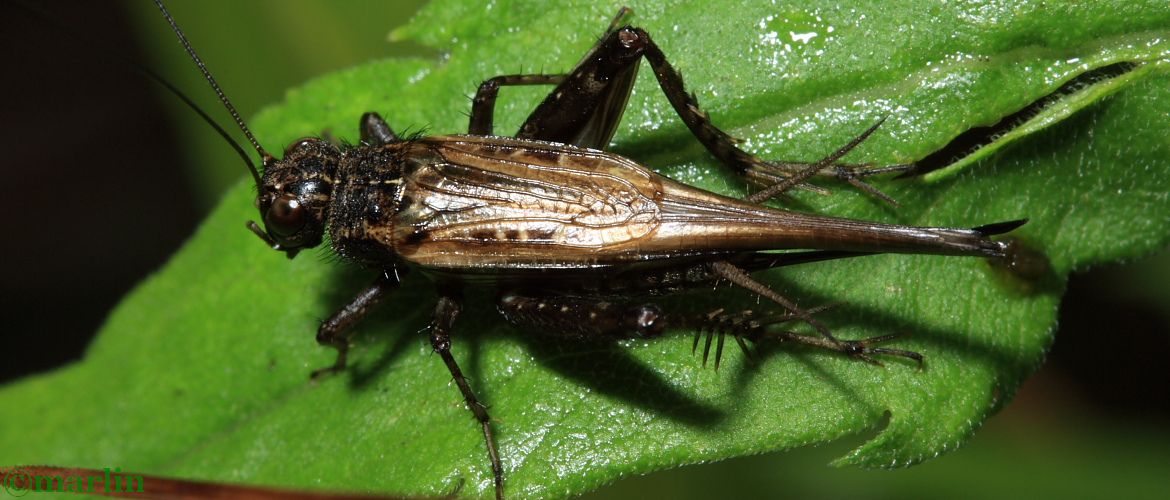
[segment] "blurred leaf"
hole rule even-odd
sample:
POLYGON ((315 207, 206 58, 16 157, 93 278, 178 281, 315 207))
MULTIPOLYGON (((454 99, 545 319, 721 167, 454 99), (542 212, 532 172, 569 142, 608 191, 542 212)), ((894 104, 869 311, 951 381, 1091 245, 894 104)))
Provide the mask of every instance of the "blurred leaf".
POLYGON ((901 498, 938 499, 963 498, 996 498, 1007 494, 1024 498, 1096 498, 1159 499, 1165 497, 1165 460, 1170 438, 1163 425, 1117 425, 1117 420, 1046 419, 1042 422, 1030 422, 1018 412, 994 419, 959 453, 896 472, 855 468, 828 468, 823 463, 847 449, 848 443, 838 443, 766 455, 737 458, 704 466, 688 466, 624 481, 584 496, 582 500, 644 499, 647 492, 654 492, 654 496, 679 500, 726 497, 730 486, 738 498, 770 498, 778 496, 811 499, 878 499, 901 498))
MULTIPOLYGON (((744 148, 770 158, 818 160, 884 116, 886 124, 850 159, 888 163, 919 159, 972 127, 990 124, 1042 98, 1088 69, 1125 61, 1152 65, 1119 88, 956 174, 932 182, 883 180, 878 186, 903 203, 896 210, 842 186, 831 197, 798 192, 797 210, 909 224, 967 226, 1030 217, 1017 236, 1051 258, 1052 275, 1026 283, 977 259, 889 255, 815 264, 767 274, 767 282, 806 305, 848 301, 825 319, 844 339, 905 332, 895 346, 924 353, 926 370, 895 361, 877 367, 810 350, 765 349, 766 360, 754 369, 733 352, 717 374, 692 357, 687 331, 656 342, 630 342, 597 351, 519 334, 494 316, 488 290, 475 295, 457 327, 456 355, 492 414, 511 495, 540 497, 575 494, 634 473, 826 441, 876 428, 882 431, 840 462, 872 466, 910 465, 956 447, 1009 397, 1044 357, 1066 273, 1092 264, 1143 255, 1169 242, 1170 74, 1167 69, 1170 11, 1162 2, 1119 2, 943 5, 881 2, 847 9, 826 1, 801 7, 747 6, 733 10, 707 1, 639 4, 634 22, 651 32, 718 124, 745 141, 744 148)), ((0 463, 53 463, 282 486, 423 494, 490 495, 491 477, 481 436, 421 332, 435 297, 428 281, 416 273, 361 329, 349 372, 319 385, 308 384, 307 373, 332 361, 333 353, 311 341, 317 324, 365 284, 371 273, 336 265, 326 251, 289 262, 242 229, 242 221, 256 217, 250 185, 235 187, 183 250, 117 307, 83 363, 0 389, 0 463)), ((251 123, 268 148, 325 130, 355 141, 357 117, 369 110, 381 112, 399 132, 427 127, 429 134, 465 131, 468 95, 484 77, 508 73, 568 70, 590 46, 619 6, 567 5, 553 10, 536 1, 476 2, 434 2, 395 35, 442 49, 443 61, 389 60, 322 77, 288 94, 286 104, 265 111, 251 123)), ((742 193, 743 182, 715 163, 690 136, 644 70, 613 149, 681 180, 723 193, 742 193)), ((499 133, 513 131, 547 88, 505 89, 497 113, 499 133)), ((758 307, 749 294, 700 292, 673 307, 758 307)))

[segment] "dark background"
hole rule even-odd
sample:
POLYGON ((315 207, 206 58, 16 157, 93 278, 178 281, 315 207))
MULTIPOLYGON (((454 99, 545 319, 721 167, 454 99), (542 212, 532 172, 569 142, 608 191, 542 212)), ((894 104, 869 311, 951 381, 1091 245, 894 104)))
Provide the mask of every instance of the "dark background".
MULTIPOLYGON (((51 369, 79 359, 109 310, 141 279, 156 269, 181 245, 227 184, 246 175, 237 157, 174 99, 115 58, 128 58, 167 75, 219 117, 219 110, 186 61, 158 60, 180 57, 176 47, 157 47, 166 27, 146 2, 47 2, 34 4, 59 19, 51 24, 1 1, 0 30, 0 117, 5 128, 0 137, 1 187, 6 229, 0 252, 4 278, 0 286, 3 346, 0 361, 0 383, 51 369), (239 171, 209 175, 190 160, 193 148, 218 148, 221 160, 239 171), (83 43, 62 34, 52 24, 65 26, 83 43), (110 46, 117 57, 91 47, 110 46)), ((1170 353, 1170 254, 1165 252, 1142 261, 1093 269, 1073 276, 1061 307, 1058 336, 1046 363, 991 426, 1012 429, 1016 425, 1044 427, 1049 420, 1067 419, 1115 428, 1165 429, 1170 422, 1170 375, 1164 361, 1170 353)), ((367 6, 362 1, 333 5, 311 16, 319 24, 311 38, 330 44, 288 51, 289 41, 256 28, 255 22, 288 22, 282 11, 323 8, 316 2, 215 3, 213 16, 184 15, 182 2, 172 8, 190 32, 203 35, 196 43, 246 117, 266 103, 280 99, 285 89, 315 75, 370 59, 426 50, 384 41, 386 32, 414 12, 419 2, 402 4, 402 19, 367 19, 363 27, 350 24, 367 6), (252 60, 231 57, 232 50, 256 54, 252 60), (349 42, 336 41, 341 32, 354 38, 349 42), (226 32, 221 39, 208 39, 218 31, 226 32)), ((610 494, 617 495, 642 483, 626 481, 610 494)), ((674 484, 675 480, 650 477, 648 485, 674 484)), ((294 24, 283 31, 303 44, 294 24)))
MULTIPOLYGON (((167 260, 231 184, 247 177, 245 166, 228 145, 179 100, 136 71, 135 65, 148 68, 182 89, 226 127, 229 121, 149 0, 122 2, 0 0, 0 66, 0 119, 6 128, 0 139, 3 180, 0 191, 8 221, 0 254, 5 279, 0 285, 4 358, 0 359, 0 383, 77 360, 107 314, 126 292, 167 260)), ((170 8, 194 40, 245 118, 282 96, 286 89, 317 75, 372 59, 424 51, 419 46, 387 44, 386 34, 416 11, 422 0, 395 2, 400 15, 386 20, 363 14, 376 2, 363 0, 330 3, 299 0, 238 2, 216 1, 171 2, 170 8), (252 23, 259 17, 280 25, 260 27, 252 23), (255 59, 235 57, 244 47, 255 59), (313 29, 311 40, 298 34, 313 29)))

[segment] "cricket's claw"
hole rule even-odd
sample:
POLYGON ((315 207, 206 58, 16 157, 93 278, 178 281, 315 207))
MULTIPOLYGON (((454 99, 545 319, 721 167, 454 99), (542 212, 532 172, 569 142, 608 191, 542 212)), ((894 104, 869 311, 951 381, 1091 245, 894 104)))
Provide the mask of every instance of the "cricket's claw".
POLYGON ((881 361, 875 358, 874 355, 894 356, 903 357, 915 361, 921 369, 924 359, 921 354, 913 351, 880 347, 873 347, 873 344, 885 342, 901 336, 901 334, 889 334, 861 340, 840 341, 840 351, 853 357, 875 365, 882 365, 881 361))

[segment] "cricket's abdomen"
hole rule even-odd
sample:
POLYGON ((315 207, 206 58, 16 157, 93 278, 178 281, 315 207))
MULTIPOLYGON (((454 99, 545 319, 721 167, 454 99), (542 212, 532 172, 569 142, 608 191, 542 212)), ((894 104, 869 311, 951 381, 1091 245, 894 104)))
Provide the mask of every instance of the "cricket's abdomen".
POLYGON ((992 255, 998 247, 974 231, 898 226, 801 214, 763 207, 671 181, 623 157, 599 151, 546 142, 492 137, 442 136, 419 140, 410 147, 419 148, 403 166, 398 205, 387 238, 400 258, 424 267, 443 269, 591 268, 720 253, 776 249, 810 249, 992 255))

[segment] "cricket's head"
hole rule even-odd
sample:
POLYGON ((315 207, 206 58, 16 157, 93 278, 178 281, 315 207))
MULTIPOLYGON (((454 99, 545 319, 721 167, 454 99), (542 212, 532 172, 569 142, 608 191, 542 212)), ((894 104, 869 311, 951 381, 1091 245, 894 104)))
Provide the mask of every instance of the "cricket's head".
POLYGON ((263 175, 259 180, 256 204, 260 211, 263 228, 249 220, 248 227, 275 250, 284 251, 291 259, 302 249, 315 247, 321 243, 326 226, 326 220, 333 190, 333 180, 341 153, 336 147, 323 140, 308 138, 297 141, 287 148, 283 159, 265 158, 263 175))
POLYGON ((261 146, 164 5, 161 0, 153 0, 175 35, 235 123, 262 159, 263 175, 258 171, 247 152, 221 127, 208 115, 172 85, 154 77, 191 107, 237 151, 253 177, 258 191, 257 202, 264 228, 250 220, 246 226, 274 249, 284 251, 290 259, 302 249, 314 247, 322 242, 334 175, 341 153, 337 148, 320 139, 304 139, 296 142, 287 149, 283 159, 276 159, 261 146))

